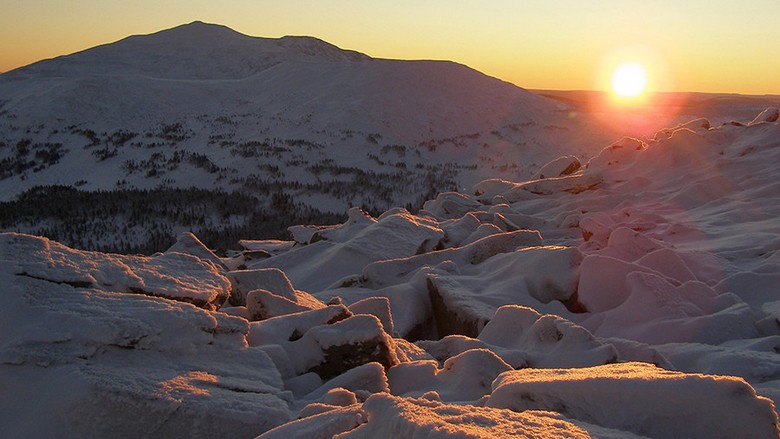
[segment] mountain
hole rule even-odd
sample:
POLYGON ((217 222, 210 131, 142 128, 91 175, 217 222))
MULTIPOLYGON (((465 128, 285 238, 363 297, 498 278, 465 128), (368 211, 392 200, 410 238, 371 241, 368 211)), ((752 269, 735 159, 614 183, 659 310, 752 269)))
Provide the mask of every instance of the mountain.
POLYGON ((242 240, 242 250, 220 258, 191 233, 182 233, 171 248, 152 256, 122 255, 76 250, 43 237, 0 232, 0 408, 0 422, 6 437, 214 437, 305 438, 448 437, 779 438, 777 404, 780 400, 780 226, 780 109, 768 108, 748 123, 715 124, 702 118, 659 132, 653 141, 627 137, 607 145, 583 163, 569 155, 544 164, 536 178, 524 181, 484 180, 468 191, 443 193, 426 202, 418 215, 397 207, 374 217, 354 207, 340 225, 293 225, 290 240, 242 240))
MULTIPOLYGON (((258 210, 272 205, 271 193, 299 217, 311 216, 308 211, 343 214, 351 205, 380 210, 399 204, 414 208, 440 191, 467 187, 487 176, 530 176, 539 165, 564 152, 583 156, 611 136, 606 133, 577 138, 589 125, 569 117, 564 105, 452 62, 375 59, 310 37, 257 38, 244 35, 223 26, 196 22, 149 35, 135 36, 67 56, 46 60, 0 75, 0 200, 33 199, 26 191, 50 186, 76 188, 80 194, 106 191, 209 190, 254 194, 258 210)), ((63 224, 62 218, 14 218, 4 221, 1 228, 47 234, 63 224), (47 232, 28 224, 52 224, 47 232)), ((181 229, 222 229, 226 224, 213 215, 212 201, 193 207, 206 213, 203 221, 174 221, 169 240, 181 229)), ((92 229, 122 230, 135 225, 121 215, 92 229)), ((73 192, 58 190, 46 200, 53 203, 70 193, 73 211, 88 209, 73 192)), ((48 236, 87 248, 91 237, 69 239, 66 233, 48 236)), ((250 218, 233 214, 230 226, 245 227, 250 218)), ((34 205, 50 190, 36 191, 34 205)), ((151 216, 136 209, 134 217, 147 219, 151 216)), ((117 199, 134 198, 134 194, 122 192, 117 199)), ((150 241, 148 237, 129 238, 131 242, 150 241)), ((134 208, 120 205, 123 212, 134 208)))
MULTIPOLYGON (((294 129, 305 123, 307 132, 348 130, 390 134, 388 141, 411 142, 489 131, 511 123, 526 123, 556 112, 556 104, 511 85, 452 62, 379 60, 351 51, 346 51, 311 37, 254 38, 237 33, 225 27, 196 22, 150 35, 136 36, 71 55, 37 63, 0 76, 0 95, 4 103, 4 110, 33 124, 62 119, 71 124, 90 124, 99 129, 140 128, 189 115, 227 116, 253 113, 253 125, 268 125, 269 119, 293 125, 283 128, 294 129)), ((257 129, 244 135, 260 134, 257 129)))

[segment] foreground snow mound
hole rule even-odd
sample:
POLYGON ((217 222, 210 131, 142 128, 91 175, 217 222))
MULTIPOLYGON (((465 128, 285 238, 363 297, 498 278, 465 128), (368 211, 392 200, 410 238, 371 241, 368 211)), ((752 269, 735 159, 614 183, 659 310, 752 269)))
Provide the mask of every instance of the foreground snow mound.
POLYGON ((231 285, 214 263, 188 254, 172 252, 151 257, 108 254, 75 250, 45 238, 13 233, 2 233, 0 237, 0 259, 4 272, 20 276, 47 281, 56 284, 66 284, 78 288, 92 288, 105 291, 123 292, 160 297, 191 303, 199 307, 211 310, 217 309, 228 299, 231 285))
POLYGON ((528 410, 552 410, 571 418, 655 438, 703 437, 712 438, 763 438, 780 437, 777 415, 770 400, 757 396, 754 390, 743 379, 666 371, 644 363, 626 363, 579 369, 531 369, 507 372, 501 375, 493 384, 493 392, 485 404, 489 407, 506 408, 520 412, 528 410))
POLYGON ((264 439, 323 438, 375 438, 384 437, 407 438, 555 438, 591 438, 586 430, 570 422, 555 413, 534 411, 518 413, 507 410, 445 404, 438 401, 425 399, 401 398, 379 393, 372 396, 361 406, 351 406, 334 410, 315 416, 302 419, 270 431, 258 437, 264 439))
MULTIPOLYGON (((0 420, 8 437, 172 437, 256 435, 291 418, 282 378, 270 358, 262 351, 246 347, 248 326, 245 320, 203 310, 187 303, 143 295, 102 291, 17 274, 18 264, 4 260, 0 265, 0 325, 0 383, 4 396, 0 401, 0 420)), ((67 275, 66 279, 83 279, 87 274, 61 270, 53 273, 67 275)), ((101 261, 93 254, 85 254, 82 261, 101 261)), ((28 260, 25 266, 29 268, 41 267, 28 260)), ((202 263, 197 260, 188 260, 197 268, 202 263)), ((7 254, 8 246, 3 243, 3 254, 7 254)))

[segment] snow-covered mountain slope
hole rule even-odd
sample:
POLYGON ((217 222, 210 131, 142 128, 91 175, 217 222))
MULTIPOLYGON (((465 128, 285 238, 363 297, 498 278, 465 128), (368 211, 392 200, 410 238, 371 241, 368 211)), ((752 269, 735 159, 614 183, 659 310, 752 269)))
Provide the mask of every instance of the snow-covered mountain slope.
MULTIPOLYGON (((301 181, 317 179, 305 166, 333 160, 338 166, 400 173, 396 160, 380 157, 383 147, 403 148, 421 156, 403 161, 415 181, 424 181, 429 165, 472 168, 486 174, 501 166, 515 176, 540 155, 547 159, 549 147, 571 147, 567 137, 556 131, 576 130, 578 123, 568 120, 560 104, 453 62, 374 59, 309 37, 253 38, 220 26, 196 22, 154 34, 137 36, 67 56, 44 61, 0 75, 0 121, 3 163, 0 184, 0 195, 5 200, 34 185, 80 183, 81 189, 113 189, 119 182, 146 189, 161 185, 236 188, 252 178, 301 181), (169 161, 174 154, 198 154, 214 164, 212 174, 185 162, 180 169, 168 169, 147 175, 148 165, 140 176, 128 170, 127 162, 169 161), (30 155, 15 155, 18 142, 29 142, 33 147, 30 155), (47 161, 31 156, 48 144, 53 149, 47 161), (314 145, 305 151, 292 151, 283 142, 314 145), (270 173, 266 167, 283 167, 281 176, 270 173), (269 150, 255 150, 264 143, 269 150)), ((411 190, 393 203, 404 204, 425 192, 411 190)), ((469 186, 480 178, 473 171, 465 179, 469 186)), ((335 207, 342 211, 346 199, 335 207)))
POLYGON ((375 218, 353 208, 341 226, 291 226, 293 241, 244 240, 244 251, 219 259, 190 233, 165 253, 146 258, 77 251, 37 236, 0 234, 0 388, 0 422, 12 436, 159 435, 185 437, 192 435, 302 438, 321 437, 523 437, 780 438, 775 402, 780 401, 780 209, 780 177, 774 168, 780 157, 780 111, 773 107, 746 124, 712 125, 703 118, 659 133, 651 142, 628 137, 607 146, 583 165, 569 156, 543 166, 540 178, 526 181, 484 180, 467 193, 444 193, 426 203, 418 215, 396 207, 375 218))

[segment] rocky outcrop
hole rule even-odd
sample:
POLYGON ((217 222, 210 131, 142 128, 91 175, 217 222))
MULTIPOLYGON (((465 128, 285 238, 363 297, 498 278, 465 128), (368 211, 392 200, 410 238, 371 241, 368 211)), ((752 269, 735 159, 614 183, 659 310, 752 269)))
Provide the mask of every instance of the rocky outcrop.
POLYGON ((150 257, 99 253, 76 250, 41 237, 12 233, 2 233, 0 237, 0 261, 8 272, 18 276, 41 280, 56 284, 64 284, 79 288, 88 288, 104 291, 140 294, 185 302, 210 310, 216 310, 228 299, 230 284, 216 264, 192 255, 176 252, 160 254, 150 257))

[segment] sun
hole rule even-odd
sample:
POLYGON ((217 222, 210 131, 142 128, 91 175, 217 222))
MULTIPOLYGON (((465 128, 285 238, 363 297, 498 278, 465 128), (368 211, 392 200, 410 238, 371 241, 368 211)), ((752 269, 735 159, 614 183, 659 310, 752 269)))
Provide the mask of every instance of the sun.
POLYGON ((646 71, 643 65, 633 62, 619 64, 614 70, 611 79, 612 88, 616 95, 623 98, 632 98, 641 95, 645 90, 648 79, 646 71))

